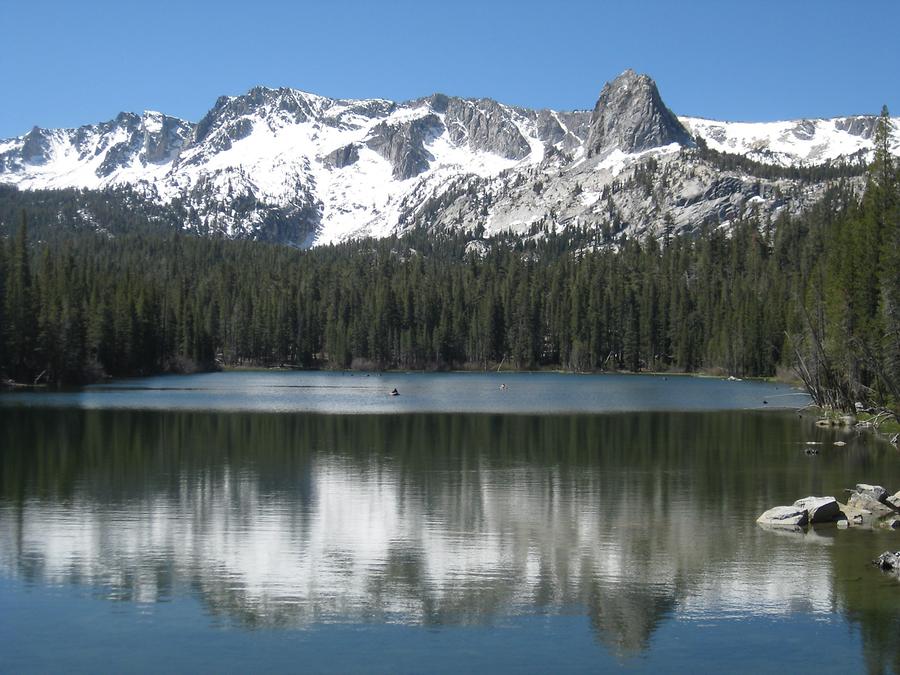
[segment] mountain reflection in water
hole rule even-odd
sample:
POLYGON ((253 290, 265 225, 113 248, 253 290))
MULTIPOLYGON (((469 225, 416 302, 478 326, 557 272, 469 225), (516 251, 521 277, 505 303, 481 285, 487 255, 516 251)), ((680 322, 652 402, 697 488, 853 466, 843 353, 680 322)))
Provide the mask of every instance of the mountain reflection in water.
POLYGON ((870 669, 900 669, 900 590, 864 565, 876 553, 896 545, 896 535, 822 530, 805 533, 768 532, 753 523, 763 509, 810 494, 835 494, 858 481, 878 480, 900 487, 900 465, 895 451, 866 437, 848 437, 848 447, 831 451, 835 431, 818 429, 792 414, 749 412, 528 416, 441 414, 382 416, 343 416, 60 410, 0 410, 0 575, 38 586, 73 584, 91 587, 110 600, 153 603, 190 593, 202 601, 210 615, 244 627, 305 626, 324 623, 485 624, 518 614, 586 614, 599 640, 623 659, 651 648, 655 631, 666 621, 841 614, 861 631, 870 669), (803 442, 824 442, 819 456, 805 456, 803 442))

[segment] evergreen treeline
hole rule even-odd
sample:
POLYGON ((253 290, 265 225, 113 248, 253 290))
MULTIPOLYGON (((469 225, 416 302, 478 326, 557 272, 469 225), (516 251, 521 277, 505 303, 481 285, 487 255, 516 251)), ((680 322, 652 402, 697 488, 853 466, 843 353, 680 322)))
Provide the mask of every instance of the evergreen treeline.
POLYGON ((19 382, 78 383, 105 375, 120 376, 245 364, 315 367, 418 368, 495 367, 499 363, 518 368, 694 370, 717 368, 736 375, 772 375, 778 367, 799 364, 814 385, 840 392, 833 404, 864 398, 897 401, 900 370, 900 229, 897 169, 883 137, 861 200, 844 184, 831 189, 820 204, 802 217, 769 223, 746 216, 728 232, 710 226, 697 234, 643 242, 620 237, 611 245, 602 232, 573 229, 523 239, 501 236, 472 245, 472 233, 413 232, 398 238, 360 241, 303 251, 263 243, 203 238, 161 231, 110 235, 78 231, 49 243, 29 245, 27 222, 0 249, 0 324, 3 328, 0 373, 19 382))

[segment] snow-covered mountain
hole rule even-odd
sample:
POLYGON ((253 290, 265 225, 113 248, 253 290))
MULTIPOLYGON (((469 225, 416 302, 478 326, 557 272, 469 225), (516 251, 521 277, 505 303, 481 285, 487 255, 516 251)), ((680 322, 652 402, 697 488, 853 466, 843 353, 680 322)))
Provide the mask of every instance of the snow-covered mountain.
MULTIPOLYGON (((179 206, 185 229, 309 245, 366 235, 381 236, 417 225, 528 232, 535 224, 560 227, 576 225, 642 234, 693 227, 711 219, 726 221, 751 206, 765 213, 801 210, 824 190, 823 182, 812 184, 786 174, 775 179, 722 170, 695 148, 700 138, 707 147, 784 168, 858 161, 871 153, 875 116, 765 123, 735 123, 676 117, 664 104, 652 79, 628 70, 604 87, 593 111, 528 110, 485 99, 472 100, 440 95, 399 103, 383 100, 335 100, 291 89, 255 88, 242 96, 220 97, 204 118, 195 124, 156 112, 123 113, 109 122, 72 129, 34 129, 23 136, 0 142, 0 181, 23 189, 104 188, 126 184, 151 201, 179 206)), ((894 136, 894 150, 900 153, 900 137, 894 136)))

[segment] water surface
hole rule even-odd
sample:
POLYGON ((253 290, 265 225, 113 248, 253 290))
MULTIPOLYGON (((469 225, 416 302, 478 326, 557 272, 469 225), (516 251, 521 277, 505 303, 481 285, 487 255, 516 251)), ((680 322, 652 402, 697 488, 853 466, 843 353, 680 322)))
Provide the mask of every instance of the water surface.
POLYGON ((41 391, 0 394, 0 406, 107 408, 290 412, 318 412, 334 414, 434 412, 559 413, 589 412, 750 409, 800 407, 810 401, 805 393, 782 384, 682 376, 578 375, 555 373, 390 373, 246 371, 180 376, 162 376, 124 380, 63 393, 41 391), (396 388, 399 396, 388 396, 396 388))
POLYGON ((355 395, 337 391, 334 415, 308 412, 311 399, 324 406, 330 394, 282 389, 287 382, 344 383, 360 376, 273 374, 239 374, 153 379, 78 392, 20 397, 3 396, 0 415, 0 672, 155 672, 161 670, 363 672, 565 672, 616 669, 663 672, 761 672, 777 667, 789 672, 900 671, 900 584, 867 564, 880 551, 900 548, 900 533, 823 529, 772 533, 753 523, 763 509, 810 494, 836 494, 859 481, 900 489, 898 451, 870 436, 819 429, 793 411, 748 410, 774 405, 785 387, 684 378, 625 378, 623 393, 613 377, 502 376, 509 389, 500 394, 494 375, 371 376, 375 410, 345 409, 355 395), (610 406, 622 405, 644 386, 662 410, 570 412, 596 389, 610 406), (488 412, 383 413, 400 401, 446 407, 465 386, 488 412), (240 379, 247 379, 247 399, 278 401, 293 413, 254 412, 240 402, 240 379), (513 396, 533 403, 546 398, 554 414, 512 414, 504 407, 513 396), (204 391, 219 403, 200 411, 204 391), (383 396, 396 385, 402 396, 383 396))

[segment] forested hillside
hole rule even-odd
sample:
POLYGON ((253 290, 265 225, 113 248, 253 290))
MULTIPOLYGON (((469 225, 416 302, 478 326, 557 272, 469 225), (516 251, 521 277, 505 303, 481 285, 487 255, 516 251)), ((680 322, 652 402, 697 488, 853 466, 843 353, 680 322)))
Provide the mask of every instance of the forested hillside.
POLYGON ((641 241, 624 237, 612 240, 593 229, 535 230, 532 237, 497 236, 481 240, 478 233, 416 231, 397 238, 359 241, 301 251, 284 246, 185 235, 162 228, 121 228, 111 221, 103 232, 52 229, 53 208, 22 213, 19 230, 0 247, 1 374, 17 382, 78 383, 107 375, 122 376, 250 364, 337 368, 496 368, 498 364, 525 369, 537 368, 694 371, 713 368, 739 376, 772 376, 778 368, 798 368, 811 386, 829 392, 823 401, 843 406, 862 399, 895 404, 900 398, 900 227, 897 166, 887 150, 888 117, 881 117, 881 139, 862 199, 839 183, 805 216, 763 222, 751 212, 730 228, 708 226, 693 235, 641 241), (46 235, 29 242, 29 227, 46 235))

